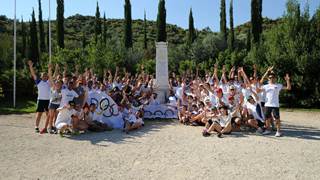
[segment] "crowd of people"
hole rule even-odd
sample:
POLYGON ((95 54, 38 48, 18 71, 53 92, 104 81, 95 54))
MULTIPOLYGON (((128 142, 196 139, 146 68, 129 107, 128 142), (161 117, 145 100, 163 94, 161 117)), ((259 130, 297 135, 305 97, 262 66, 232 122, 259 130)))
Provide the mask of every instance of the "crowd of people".
MULTIPOLYGON (((74 134, 81 132, 91 131, 96 132, 109 131, 116 127, 126 132, 144 127, 145 107, 151 105, 156 107, 161 105, 157 95, 157 83, 154 76, 144 72, 143 66, 140 73, 133 75, 125 71, 120 72, 118 66, 114 74, 109 70, 105 70, 102 79, 94 74, 92 69, 85 68, 84 72, 79 73, 79 66, 75 66, 75 72, 69 72, 66 65, 60 73, 60 67, 49 64, 47 73, 43 73, 38 77, 33 67, 32 61, 28 61, 29 68, 38 90, 35 131, 42 134, 47 133, 64 135, 69 133, 74 134), (43 113, 47 113, 44 128, 39 129, 40 120, 43 113), (104 107, 109 107, 108 111, 110 115, 101 115, 102 111, 105 111, 104 107), (106 103, 98 100, 98 96, 107 99, 106 103), (111 124, 109 120, 114 116, 119 117, 114 119, 111 124)), ((169 89, 166 95, 166 104, 177 111, 176 118, 182 124, 190 126, 205 126, 201 134, 206 137, 215 134, 220 137, 235 131, 253 130, 260 134, 265 135, 271 134, 272 130, 276 130, 275 137, 281 137, 281 128, 279 106, 279 94, 281 90, 291 90, 290 78, 288 74, 284 78, 286 86, 278 83, 273 67, 269 67, 261 79, 257 75, 257 67, 253 65, 254 73, 249 77, 242 67, 233 67, 228 74, 224 65, 221 70, 223 74, 218 78, 218 65, 214 65, 213 72, 207 72, 204 78, 195 73, 187 73, 181 76, 171 73, 169 79, 169 89)))

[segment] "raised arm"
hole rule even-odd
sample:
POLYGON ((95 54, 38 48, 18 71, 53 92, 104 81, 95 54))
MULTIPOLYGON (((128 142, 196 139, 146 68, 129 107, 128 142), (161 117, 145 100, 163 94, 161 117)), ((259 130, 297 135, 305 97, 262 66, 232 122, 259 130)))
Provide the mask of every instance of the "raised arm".
POLYGON ((223 83, 227 83, 226 73, 226 69, 224 64, 222 68, 222 73, 221 80, 223 80, 223 83))
POLYGON ((59 67, 58 62, 55 66, 54 74, 53 75, 53 79, 56 79, 59 73, 59 67))
POLYGON ((50 62, 48 65, 48 71, 49 83, 52 88, 53 86, 54 82, 53 84, 52 70, 52 65, 50 62))
POLYGON ((287 86, 282 88, 285 90, 291 90, 291 86, 290 77, 288 73, 287 73, 284 79, 285 79, 287 86))
POLYGON ((229 73, 229 79, 234 79, 235 66, 233 66, 229 73))
POLYGON ((67 76, 67 65, 66 62, 64 66, 63 77, 65 77, 67 76))
POLYGON ((244 80, 244 83, 248 86, 250 86, 250 82, 242 66, 240 69, 240 71, 242 76, 244 80))
POLYGON ((37 77, 34 70, 33 66, 33 62, 30 60, 29 59, 28 63, 31 74, 33 79, 36 80, 37 80, 37 77))
POLYGON ((253 72, 253 77, 256 81, 257 79, 257 67, 255 63, 253 66, 254 74, 253 72))
POLYGON ((114 83, 116 80, 118 75, 119 67, 117 65, 116 70, 113 81, 114 83))
POLYGON ((272 71, 273 67, 273 65, 271 68, 270 66, 262 77, 260 81, 260 84, 263 84, 264 80, 267 76, 270 71, 272 71))

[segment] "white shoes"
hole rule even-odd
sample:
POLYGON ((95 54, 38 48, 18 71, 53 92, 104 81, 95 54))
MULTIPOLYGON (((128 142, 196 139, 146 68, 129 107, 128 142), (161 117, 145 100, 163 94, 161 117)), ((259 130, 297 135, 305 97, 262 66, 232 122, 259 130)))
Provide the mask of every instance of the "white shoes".
POLYGON ((266 130, 261 134, 263 135, 267 135, 271 134, 271 131, 270 130, 266 130))
POLYGON ((278 131, 277 131, 275 135, 275 137, 281 137, 282 135, 282 133, 278 131))

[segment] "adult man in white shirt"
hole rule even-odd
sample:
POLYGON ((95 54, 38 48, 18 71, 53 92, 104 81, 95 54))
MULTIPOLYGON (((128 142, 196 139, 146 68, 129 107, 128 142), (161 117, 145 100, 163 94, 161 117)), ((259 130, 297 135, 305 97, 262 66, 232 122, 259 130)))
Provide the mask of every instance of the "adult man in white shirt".
POLYGON ((272 71, 273 67, 269 67, 267 71, 262 78, 260 82, 262 84, 264 79, 268 74, 268 84, 262 86, 262 89, 265 93, 265 98, 266 96, 265 103, 266 110, 265 114, 266 122, 266 126, 267 130, 263 133, 265 134, 269 134, 272 132, 268 129, 270 128, 270 123, 273 119, 271 118, 274 118, 276 122, 276 126, 277 130, 275 137, 279 137, 282 135, 280 131, 280 122, 279 101, 279 95, 281 90, 291 90, 291 86, 289 74, 286 74, 285 79, 287 85, 285 88, 282 84, 276 83, 276 79, 275 75, 272 71))
MULTIPOLYGON (((36 119, 35 132, 37 133, 41 132, 39 130, 39 126, 40 122, 43 112, 47 113, 46 114, 46 120, 48 123, 49 118, 48 113, 48 109, 50 98, 50 91, 51 85, 49 81, 48 80, 48 74, 43 72, 40 78, 38 78, 34 70, 33 66, 33 62, 30 60, 29 59, 28 63, 31 74, 37 86, 38 92, 37 104, 36 115, 36 119)), ((51 66, 49 66, 48 71, 51 71, 51 66)), ((44 131, 46 131, 46 129, 41 130, 44 131)))

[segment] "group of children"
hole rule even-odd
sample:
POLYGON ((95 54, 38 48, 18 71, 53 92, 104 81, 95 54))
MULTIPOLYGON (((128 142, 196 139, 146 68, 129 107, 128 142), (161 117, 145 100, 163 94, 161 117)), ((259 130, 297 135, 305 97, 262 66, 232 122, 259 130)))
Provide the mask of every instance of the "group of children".
MULTIPOLYGON (((145 74, 142 66, 140 74, 132 75, 124 70, 122 74, 117 66, 114 74, 109 70, 105 70, 103 78, 99 79, 90 69, 85 69, 84 73, 79 73, 79 66, 75 66, 75 73, 69 74, 66 65, 60 75, 60 67, 56 65, 53 72, 52 64, 48 64, 48 73, 43 73, 38 77, 33 67, 32 61, 28 61, 31 74, 37 86, 38 92, 36 123, 35 131, 39 133, 59 133, 60 135, 90 131, 98 132, 111 130, 118 127, 105 121, 102 117, 107 119, 113 115, 122 117, 117 122, 127 134, 130 130, 138 129, 144 126, 144 107, 148 105, 160 105, 156 92, 157 85, 153 75, 145 74), (104 97, 110 97, 115 104, 107 104, 111 116, 101 116, 104 104, 96 99, 98 95, 104 97), (44 111, 47 115, 44 129, 39 129, 40 120, 44 111)), ((253 66, 254 72, 249 78, 242 67, 237 68, 233 67, 227 77, 225 65, 223 66, 221 78, 218 77, 218 66, 214 65, 213 73, 207 72, 205 77, 199 77, 198 74, 186 73, 180 77, 172 73, 169 79, 169 90, 167 94, 167 103, 177 109, 177 119, 185 125, 204 126, 203 136, 209 136, 216 133, 219 138, 234 131, 240 131, 247 127, 253 128, 259 133, 265 135, 270 134, 275 121, 276 132, 275 137, 282 136, 280 130, 279 94, 282 89, 291 90, 290 78, 288 73, 285 78, 286 86, 277 83, 277 78, 271 66, 261 78, 257 78, 257 67, 253 66), (269 82, 264 84, 267 77, 269 82)))

